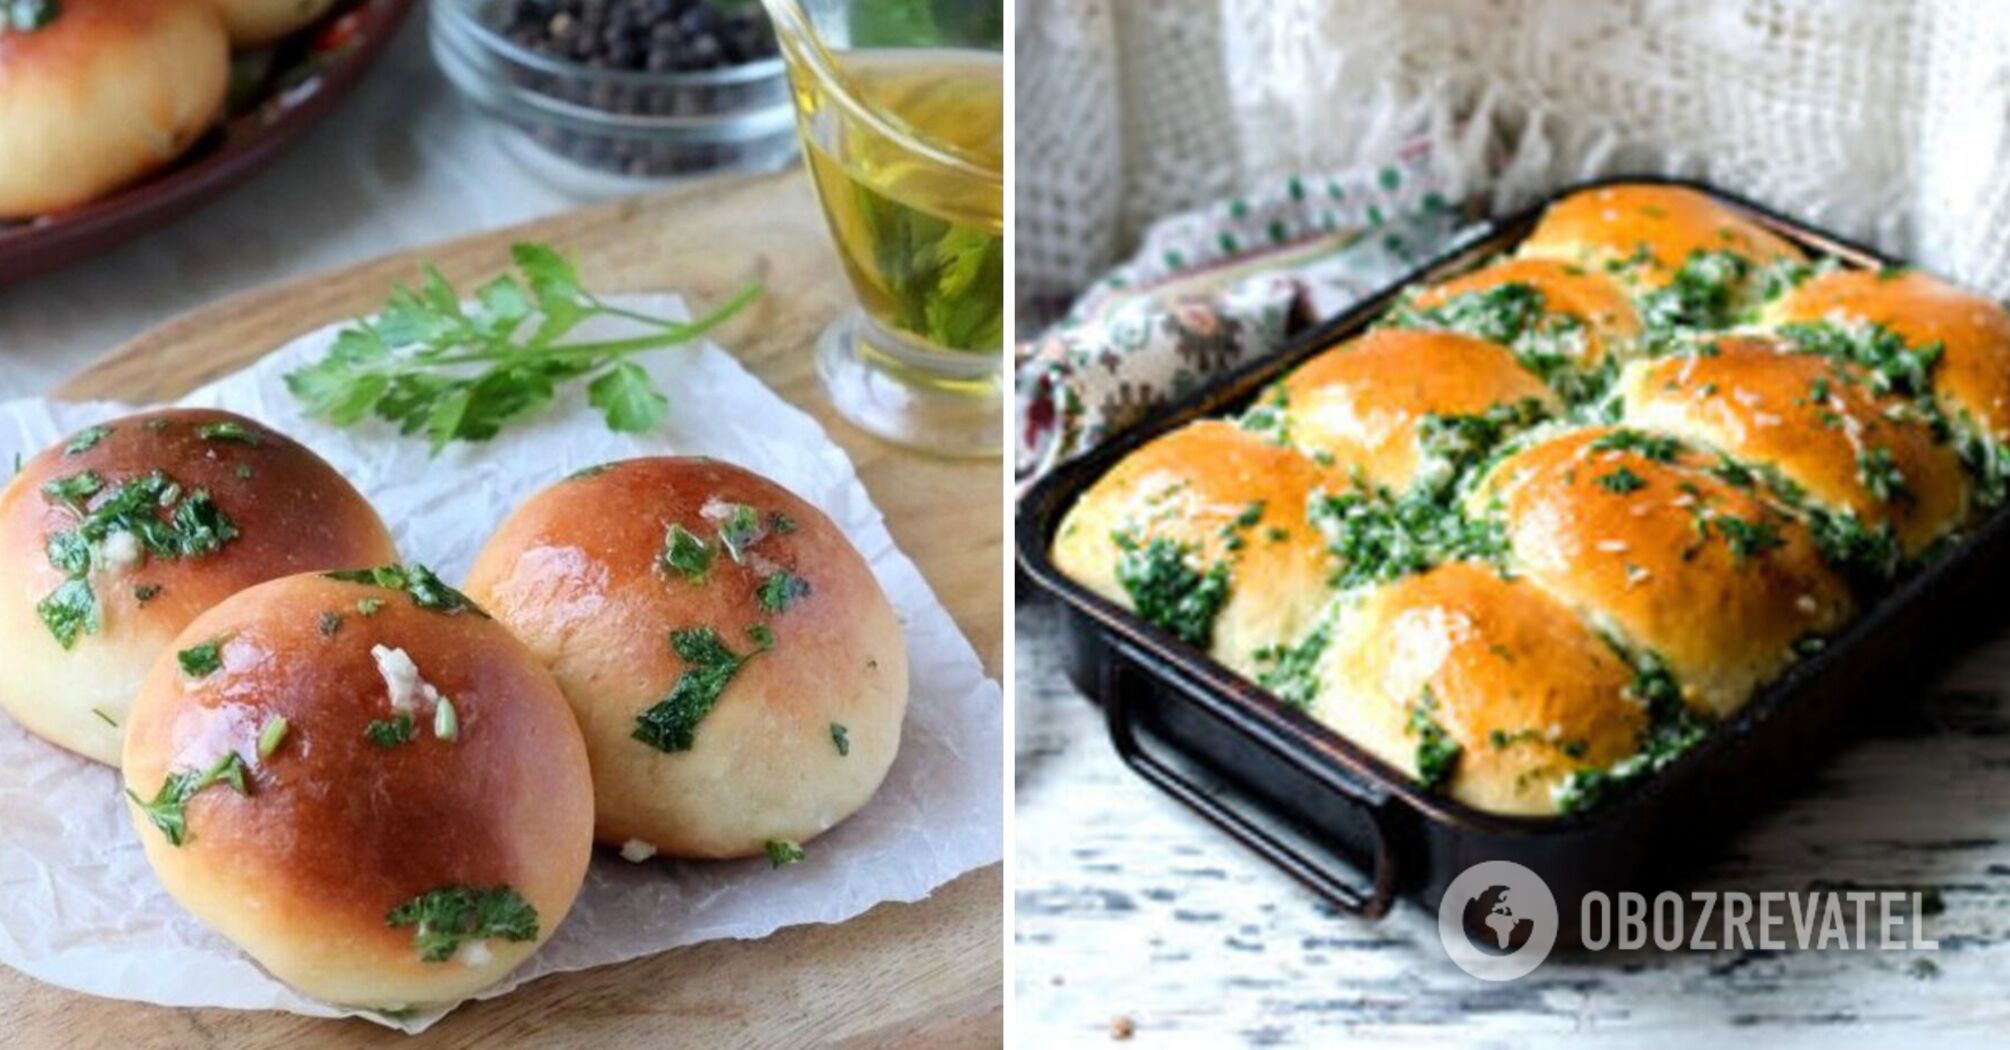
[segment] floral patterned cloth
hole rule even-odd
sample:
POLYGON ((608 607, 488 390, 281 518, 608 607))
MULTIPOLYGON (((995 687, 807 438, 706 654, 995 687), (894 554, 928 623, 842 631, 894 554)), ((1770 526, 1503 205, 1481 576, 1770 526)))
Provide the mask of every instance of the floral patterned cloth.
POLYGON ((1156 223, 1133 258, 1094 285, 1042 336, 1019 345, 1015 357, 1018 421, 1016 471, 1022 484, 1109 438, 1211 378, 1277 350, 1290 337, 1395 280, 1449 242, 1463 223, 1465 209, 1448 200, 1425 141, 1408 144, 1386 163, 1297 178, 1156 223))

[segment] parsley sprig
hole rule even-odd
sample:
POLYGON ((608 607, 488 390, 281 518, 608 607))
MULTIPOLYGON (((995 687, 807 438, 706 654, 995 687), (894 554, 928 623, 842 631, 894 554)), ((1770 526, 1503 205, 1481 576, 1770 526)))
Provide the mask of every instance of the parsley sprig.
POLYGON ((415 926, 413 945, 423 962, 444 962, 451 958, 464 942, 496 938, 519 942, 537 939, 539 924, 536 909, 513 888, 504 885, 488 888, 450 886, 432 890, 395 907, 386 916, 387 925, 394 927, 415 926))
POLYGON ((419 289, 396 288, 380 314, 341 331, 324 359, 286 375, 287 386, 311 414, 343 427, 375 414, 408 435, 424 433, 436 453, 452 441, 481 441, 493 438, 508 421, 547 406, 559 384, 589 376, 588 399, 615 432, 642 432, 661 423, 669 403, 631 356, 689 341, 729 319, 763 290, 752 283, 723 305, 692 322, 674 322, 609 305, 585 289, 573 265, 545 244, 516 244, 511 255, 522 276, 505 274, 477 288, 471 309, 442 274, 427 264, 419 289), (565 342, 581 323, 602 316, 622 318, 654 329, 647 334, 615 340, 565 342))

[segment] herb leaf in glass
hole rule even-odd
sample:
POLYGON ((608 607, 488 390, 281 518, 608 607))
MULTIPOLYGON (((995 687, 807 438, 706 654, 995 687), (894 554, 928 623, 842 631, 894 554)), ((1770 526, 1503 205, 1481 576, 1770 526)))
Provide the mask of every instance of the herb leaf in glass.
POLYGON ((817 366, 836 407, 847 419, 891 441, 943 455, 997 456, 1002 447, 1004 309, 1002 4, 997 0, 766 0, 789 72, 807 164, 842 264, 859 300, 818 339, 817 366))

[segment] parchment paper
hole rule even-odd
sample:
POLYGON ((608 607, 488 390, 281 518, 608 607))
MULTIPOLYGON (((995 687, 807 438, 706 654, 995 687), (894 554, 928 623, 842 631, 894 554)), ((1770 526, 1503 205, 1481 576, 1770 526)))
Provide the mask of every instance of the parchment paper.
MULTIPOLYGON (((614 435, 584 402, 583 385, 563 391, 550 409, 483 444, 452 447, 433 459, 424 444, 374 420, 344 430, 306 419, 282 382, 284 372, 320 355, 334 338, 332 325, 184 398, 181 404, 227 408, 267 423, 308 445, 342 471, 375 503, 407 560, 425 562, 452 583, 461 580, 490 531, 527 495, 577 469, 615 459, 666 453, 709 455, 760 471, 826 511, 868 559, 904 625, 912 672, 910 703, 898 758, 879 793, 860 813, 808 845, 806 861, 774 871, 764 859, 725 863, 628 862, 598 850, 579 901, 553 939, 484 999, 543 975, 609 964, 715 938, 759 938, 787 925, 842 922, 884 901, 916 901, 961 873, 1000 859, 1002 848, 1002 703, 1000 690, 911 561, 896 546, 846 456, 811 417, 781 400, 718 347, 705 343, 641 356, 672 404, 665 427, 643 436, 614 435)), ((175 904, 153 877, 121 803, 117 773, 42 742, 0 713, 0 961, 37 979, 90 994, 170 1005, 282 1010, 322 1017, 357 1013, 307 998, 281 984, 175 904)), ((0 471, 80 427, 130 410, 131 406, 29 399, 0 403, 0 471)), ((617 300, 628 308, 668 317, 689 316, 675 296, 630 296, 617 300)), ((447 1010, 402 1017, 363 1015, 410 1032, 422 1031, 447 1010)), ((627 322, 594 321, 579 335, 608 338, 634 334, 627 322)))

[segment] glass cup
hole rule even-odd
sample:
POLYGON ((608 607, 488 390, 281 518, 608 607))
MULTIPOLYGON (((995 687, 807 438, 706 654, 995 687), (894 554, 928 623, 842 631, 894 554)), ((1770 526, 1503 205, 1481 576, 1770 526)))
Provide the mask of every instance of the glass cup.
POLYGON ((845 272, 860 301, 818 338, 817 368, 840 414, 872 433, 922 451, 955 456, 999 456, 1004 398, 1004 296, 1002 0, 766 0, 789 73, 806 162, 845 272))

